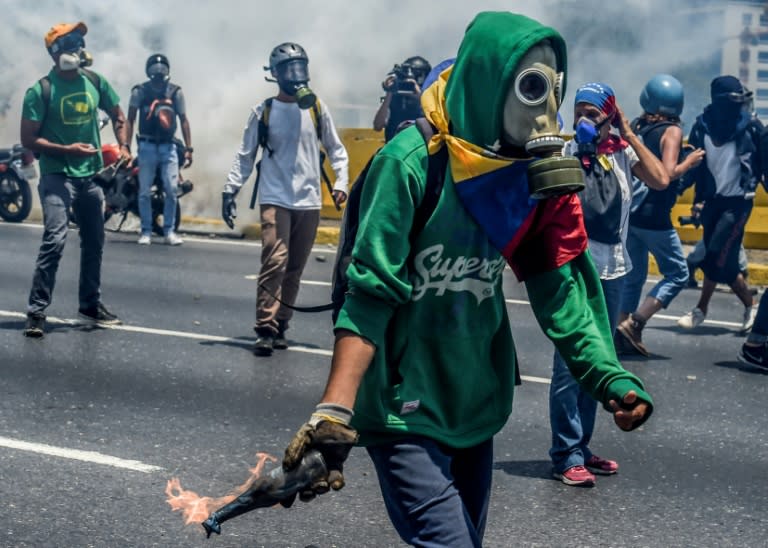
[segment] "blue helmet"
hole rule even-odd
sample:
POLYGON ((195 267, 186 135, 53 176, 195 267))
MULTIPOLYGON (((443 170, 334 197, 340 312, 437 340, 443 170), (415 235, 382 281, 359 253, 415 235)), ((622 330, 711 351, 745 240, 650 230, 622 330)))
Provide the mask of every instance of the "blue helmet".
POLYGON ((660 114, 673 117, 679 117, 682 112, 684 103, 684 94, 682 84, 673 76, 666 74, 657 74, 647 82, 640 95, 640 104, 646 113, 653 114, 660 114))

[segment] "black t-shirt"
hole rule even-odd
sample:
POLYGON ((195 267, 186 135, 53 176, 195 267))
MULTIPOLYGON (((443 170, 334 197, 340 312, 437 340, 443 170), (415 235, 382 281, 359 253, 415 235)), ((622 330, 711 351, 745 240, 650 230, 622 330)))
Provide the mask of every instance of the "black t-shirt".
POLYGON ((388 122, 385 128, 385 142, 391 140, 394 136, 399 125, 406 121, 413 120, 423 115, 419 98, 418 96, 408 95, 395 95, 392 99, 390 105, 388 122))

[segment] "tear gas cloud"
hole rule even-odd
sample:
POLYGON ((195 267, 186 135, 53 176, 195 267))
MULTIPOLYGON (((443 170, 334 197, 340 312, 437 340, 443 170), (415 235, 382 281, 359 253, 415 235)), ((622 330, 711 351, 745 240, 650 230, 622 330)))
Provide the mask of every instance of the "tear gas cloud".
MULTIPOLYGON (((52 64, 43 44, 43 34, 56 22, 84 20, 90 28, 85 43, 94 56, 94 69, 104 75, 117 90, 125 111, 131 86, 145 80, 144 61, 154 51, 169 55, 172 80, 184 88, 195 148, 195 165, 186 173, 196 184, 196 189, 184 202, 184 213, 218 216, 221 190, 251 106, 276 93, 275 85, 264 81, 264 67, 273 46, 285 41, 296 41, 306 48, 310 58, 311 86, 328 105, 338 127, 369 127, 382 94, 380 83, 393 65, 412 55, 422 55, 434 64, 455 54, 467 24, 479 10, 513 10, 557 28, 565 36, 569 51, 568 90, 563 109, 567 129, 571 126, 573 92, 580 83, 598 80, 612 84, 628 117, 639 114, 638 96, 644 83, 655 73, 667 72, 679 77, 686 89, 684 120, 689 123, 707 102, 709 81, 719 72, 719 51, 725 39, 717 7, 722 2, 639 0, 608 2, 596 0, 526 0, 522 1, 480 0, 470 3, 457 0, 436 0, 381 2, 353 2, 346 0, 275 2, 224 0, 213 2, 171 0, 166 2, 144 0, 122 3, 87 0, 6 0, 6 17, 11 22, 0 36, 0 60, 4 69, 0 85, 0 147, 18 142, 18 123, 24 91, 48 70, 52 64)), ((112 140, 110 129, 105 129, 104 140, 112 140)), ((246 199, 240 199, 242 214, 246 199)))

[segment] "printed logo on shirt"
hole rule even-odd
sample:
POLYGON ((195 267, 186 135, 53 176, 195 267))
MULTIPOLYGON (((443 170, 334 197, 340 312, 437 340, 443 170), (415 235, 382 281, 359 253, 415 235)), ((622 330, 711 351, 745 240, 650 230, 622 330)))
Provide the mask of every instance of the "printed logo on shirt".
POLYGON ((417 301, 423 298, 429 289, 434 289, 438 297, 449 291, 458 293, 465 291, 472 293, 475 297, 479 306, 484 299, 494 296, 495 292, 495 286, 505 267, 505 261, 503 257, 491 260, 485 257, 443 257, 444 248, 443 244, 437 244, 423 250, 415 256, 414 261, 415 278, 413 282, 413 289, 412 300, 417 301))
POLYGON ((413 400, 415 401, 404 402, 401 408, 400 414, 403 415, 409 414, 417 411, 420 405, 420 400, 413 400))
POLYGON ((63 97, 60 102, 60 114, 63 125, 81 125, 89 123, 92 121, 95 108, 95 104, 93 99, 89 93, 80 91, 63 97))

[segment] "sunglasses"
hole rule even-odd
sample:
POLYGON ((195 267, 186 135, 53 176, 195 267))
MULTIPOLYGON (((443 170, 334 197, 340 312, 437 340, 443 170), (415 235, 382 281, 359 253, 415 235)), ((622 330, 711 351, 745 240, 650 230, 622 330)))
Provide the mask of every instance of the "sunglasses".
POLYGON ((85 47, 84 37, 80 32, 73 31, 55 40, 51 47, 51 52, 54 53, 75 51, 85 47))

